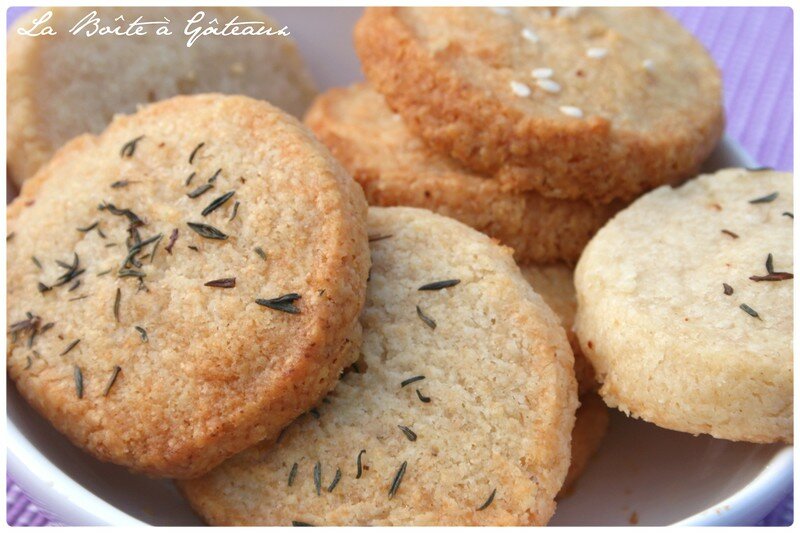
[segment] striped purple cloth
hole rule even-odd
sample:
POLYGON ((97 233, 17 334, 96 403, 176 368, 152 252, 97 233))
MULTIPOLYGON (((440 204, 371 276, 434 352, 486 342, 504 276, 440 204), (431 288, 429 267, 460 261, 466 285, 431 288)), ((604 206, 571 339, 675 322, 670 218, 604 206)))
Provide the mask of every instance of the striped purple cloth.
MULTIPOLYGON (((757 7, 751 8, 718 8, 674 7, 667 10, 685 25, 710 51, 723 73, 727 116, 727 133, 736 140, 751 154, 758 164, 791 171, 793 166, 793 14, 790 8, 757 7)), ((7 520, 10 525, 25 526, 58 525, 42 514, 28 499, 7 475, 7 520)), ((790 495, 758 525, 772 526, 789 525, 793 523, 793 495, 790 495)), ((27 8, 11 8, 8 12, 9 23, 27 8)))

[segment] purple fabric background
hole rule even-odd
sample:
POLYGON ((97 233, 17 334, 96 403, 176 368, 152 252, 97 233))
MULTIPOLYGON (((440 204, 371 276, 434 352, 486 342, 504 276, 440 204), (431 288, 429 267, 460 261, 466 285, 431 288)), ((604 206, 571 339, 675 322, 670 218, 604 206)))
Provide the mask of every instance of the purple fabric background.
MULTIPOLYGON (((791 8, 754 7, 750 8, 728 8, 674 7, 667 10, 685 25, 710 51, 723 73, 727 116, 727 133, 744 147, 759 164, 789 171, 793 170, 793 15, 791 8)), ((38 511, 7 475, 7 519, 9 524, 37 526, 54 524, 38 511)), ((789 494, 784 502, 764 519, 760 525, 790 525, 793 521, 793 495, 789 494)), ((27 8, 8 8, 9 23, 27 8)))

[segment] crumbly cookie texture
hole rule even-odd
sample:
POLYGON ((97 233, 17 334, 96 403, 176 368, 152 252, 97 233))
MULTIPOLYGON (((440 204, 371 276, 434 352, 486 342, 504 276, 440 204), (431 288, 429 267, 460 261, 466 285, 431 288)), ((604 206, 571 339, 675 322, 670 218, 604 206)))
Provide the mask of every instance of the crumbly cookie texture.
POLYGON ((600 447, 607 432, 609 423, 609 415, 608 408, 600 397, 593 392, 580 396, 580 406, 576 412, 576 419, 571 442, 571 463, 564 484, 558 495, 559 498, 568 497, 591 460, 600 447))
POLYGON ((572 348, 575 359, 575 372, 580 394, 583 395, 595 390, 597 386, 592 365, 583 354, 577 337, 573 329, 577 307, 577 302, 573 280, 573 269, 563 265, 551 265, 547 266, 533 265, 523 265, 520 267, 523 275, 551 308, 559 318, 572 348))
POLYGON ((562 261, 574 264, 591 237, 623 204, 593 206, 587 202, 546 198, 535 192, 521 193, 504 189, 500 181, 476 174, 451 158, 433 151, 411 133, 399 117, 391 112, 382 96, 363 83, 347 88, 331 89, 317 98, 306 115, 305 122, 354 176, 364 189, 368 202, 373 205, 390 206, 404 205, 429 209, 456 219, 493 237, 513 248, 518 261, 544 263, 562 261))
POLYGON ((282 27, 258 9, 239 7, 54 7, 47 7, 23 15, 9 31, 8 52, 8 164, 11 177, 18 186, 32 175, 67 141, 83 133, 101 133, 116 113, 133 113, 137 106, 178 95, 215 92, 244 95, 268 101, 296 116, 301 116, 315 94, 314 85, 291 38, 283 36, 201 36, 188 48, 184 27, 201 10, 206 16, 191 28, 207 27, 214 18, 222 25, 231 20, 256 22, 277 32, 282 27), (71 34, 68 30, 94 10, 102 24, 120 24, 124 26, 140 17, 147 21, 170 21, 171 36, 156 35, 157 26, 150 26, 146 36, 104 37, 71 34), (16 30, 49 12, 53 17, 46 21, 58 35, 33 37, 18 34, 16 30))
POLYGON ((101 136, 82 135, 68 144, 29 182, 8 209, 7 266, 8 373, 25 399, 73 442, 95 456, 150 475, 181 478, 203 474, 222 460, 266 438, 274 438, 285 425, 315 404, 337 383, 341 369, 354 361, 362 332, 357 320, 364 303, 369 264, 366 224, 366 203, 359 187, 303 125, 269 104, 239 96, 201 95, 175 98, 145 107, 133 116, 118 116, 101 136))
POLYGON ((588 245, 576 269, 575 279, 578 301, 576 328, 583 353, 592 361, 606 403, 636 417, 670 429, 728 439, 758 442, 792 441, 793 397, 792 299, 793 293, 793 198, 791 173, 729 169, 700 177, 679 188, 663 187, 641 198, 606 225, 588 245))
POLYGON ((367 78, 413 130, 437 150, 460 160, 478 172, 493 174, 510 187, 536 190, 549 197, 589 199, 604 203, 614 199, 633 199, 647 189, 691 177, 719 139, 723 129, 721 77, 711 58, 699 43, 665 12, 654 8, 587 8, 565 11, 561 8, 509 8, 499 12, 490 8, 452 8, 379 7, 367 9, 355 30, 355 44, 367 78))
POLYGON ((295 522, 317 525, 526 525, 547 523, 554 510, 554 497, 562 485, 570 459, 570 438, 577 401, 571 351, 558 319, 522 277, 508 250, 496 245, 489 238, 453 220, 423 210, 408 208, 370 208, 369 223, 373 264, 363 319, 364 340, 359 370, 347 373, 319 409, 290 425, 277 443, 267 442, 234 457, 204 477, 179 484, 192 505, 208 523, 216 525, 289 525, 295 522))

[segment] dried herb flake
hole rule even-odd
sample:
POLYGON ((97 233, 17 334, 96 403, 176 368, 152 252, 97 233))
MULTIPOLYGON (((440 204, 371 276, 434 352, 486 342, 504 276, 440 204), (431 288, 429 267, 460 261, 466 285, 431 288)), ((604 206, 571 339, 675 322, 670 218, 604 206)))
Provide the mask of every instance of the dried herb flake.
POLYGON ((482 511, 489 507, 492 503, 495 497, 496 493, 496 487, 491 493, 488 498, 480 507, 475 510, 478 511, 482 511))
POLYGON ((80 343, 81 339, 78 339, 73 341, 69 344, 67 346, 59 355, 62 356, 66 355, 68 353, 72 350, 80 343))
POLYGON ((119 373, 120 373, 121 369, 120 365, 115 365, 109 380, 104 390, 103 395, 104 397, 108 396, 109 392, 116 381, 119 373))
POLYGON ((78 399, 82 399, 83 395, 83 377, 82 372, 79 366, 75 365, 73 373, 75 384, 76 390, 76 394, 78 399))
POLYGON ((734 293, 734 289, 729 285, 727 283, 723 283, 723 290, 725 295, 731 295, 734 293))
POLYGON ((775 200, 779 195, 777 191, 762 197, 754 199, 749 201, 750 204, 754 204, 769 203, 775 200))
POLYGON ((302 297, 296 293, 290 293, 271 299, 256 299, 255 302, 259 305, 267 307, 276 310, 292 314, 299 314, 300 310, 294 305, 295 301, 302 297))
POLYGON ((236 278, 221 278, 223 279, 218 279, 206 282, 203 286, 222 288, 234 288, 236 284, 236 278))
POLYGON ((330 493, 333 491, 338 484, 340 480, 342 475, 341 471, 338 467, 331 483, 327 489, 327 492, 330 493))
POLYGON ((400 467, 394 478, 389 491, 388 495, 390 500, 393 498, 399 489, 404 475, 407 468, 407 461, 404 461, 400 467))
POLYGON ((207 183, 200 186, 194 190, 186 194, 189 198, 194 199, 204 194, 209 190, 213 188, 212 184, 207 183))
POLYGON ((435 330, 437 326, 436 322, 422 311, 420 307, 417 304, 416 308, 417 314, 422 321, 430 328, 433 330, 435 330))
POLYGON ((206 216, 226 203, 235 193, 235 191, 230 191, 212 201, 207 207, 202 210, 201 215, 206 216))
POLYGON ((401 388, 406 386, 412 383, 425 379, 425 376, 421 375, 419 375, 407 379, 401 382, 401 388))
POLYGON ((228 236, 216 228, 212 226, 200 223, 187 222, 187 225, 200 236, 208 239, 221 240, 226 240, 228 236))
POLYGON ((147 343, 149 340, 147 332, 145 329, 139 326, 135 326, 135 329, 138 331, 143 342, 147 343))
POLYGON ((440 290, 446 288, 452 287, 460 283, 460 279, 450 279, 446 280, 438 281, 426 284, 418 288, 419 291, 435 291, 440 290))
POLYGON ((122 148, 119 155, 123 158, 127 157, 129 158, 133 156, 136 149, 137 144, 140 140, 144 138, 144 134, 140 136, 127 142, 122 148))
POLYGON ((401 425, 398 425, 398 427, 408 439, 409 441, 413 442, 417 440, 417 434, 412 430, 409 427, 401 425))
POLYGON ((189 164, 193 164, 193 161, 197 153, 205 144, 205 142, 201 142, 193 149, 190 155, 188 160, 189 164))
POLYGON ((740 310, 741 309, 749 315, 757 319, 761 320, 761 318, 757 312, 749 306, 746 304, 742 303, 740 306, 740 310))
POLYGON ((313 475, 315 489, 317 496, 321 496, 321 464, 318 460, 314 466, 313 475))
POLYGON ((356 463, 357 469, 356 479, 360 479, 362 476, 363 471, 362 464, 362 455, 366 453, 366 449, 362 449, 358 454, 356 463))

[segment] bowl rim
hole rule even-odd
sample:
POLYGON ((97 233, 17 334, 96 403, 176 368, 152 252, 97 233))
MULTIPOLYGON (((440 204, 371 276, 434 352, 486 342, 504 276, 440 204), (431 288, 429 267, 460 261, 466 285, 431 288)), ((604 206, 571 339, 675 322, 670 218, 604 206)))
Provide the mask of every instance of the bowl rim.
MULTIPOLYGON (((10 418, 6 417, 7 450, 7 473, 22 489, 26 496, 34 502, 45 515, 68 525, 102 525, 146 527, 152 525, 136 518, 109 503, 89 490, 62 471, 28 440, 10 418)), ((741 525, 741 521, 760 513, 763 518, 789 491, 793 483, 793 446, 787 445, 780 448, 759 473, 742 488, 729 497, 702 511, 671 524, 680 526, 741 525)), ((753 159, 735 140, 724 134, 717 148, 727 152, 728 159, 742 166, 756 166, 753 159)))

